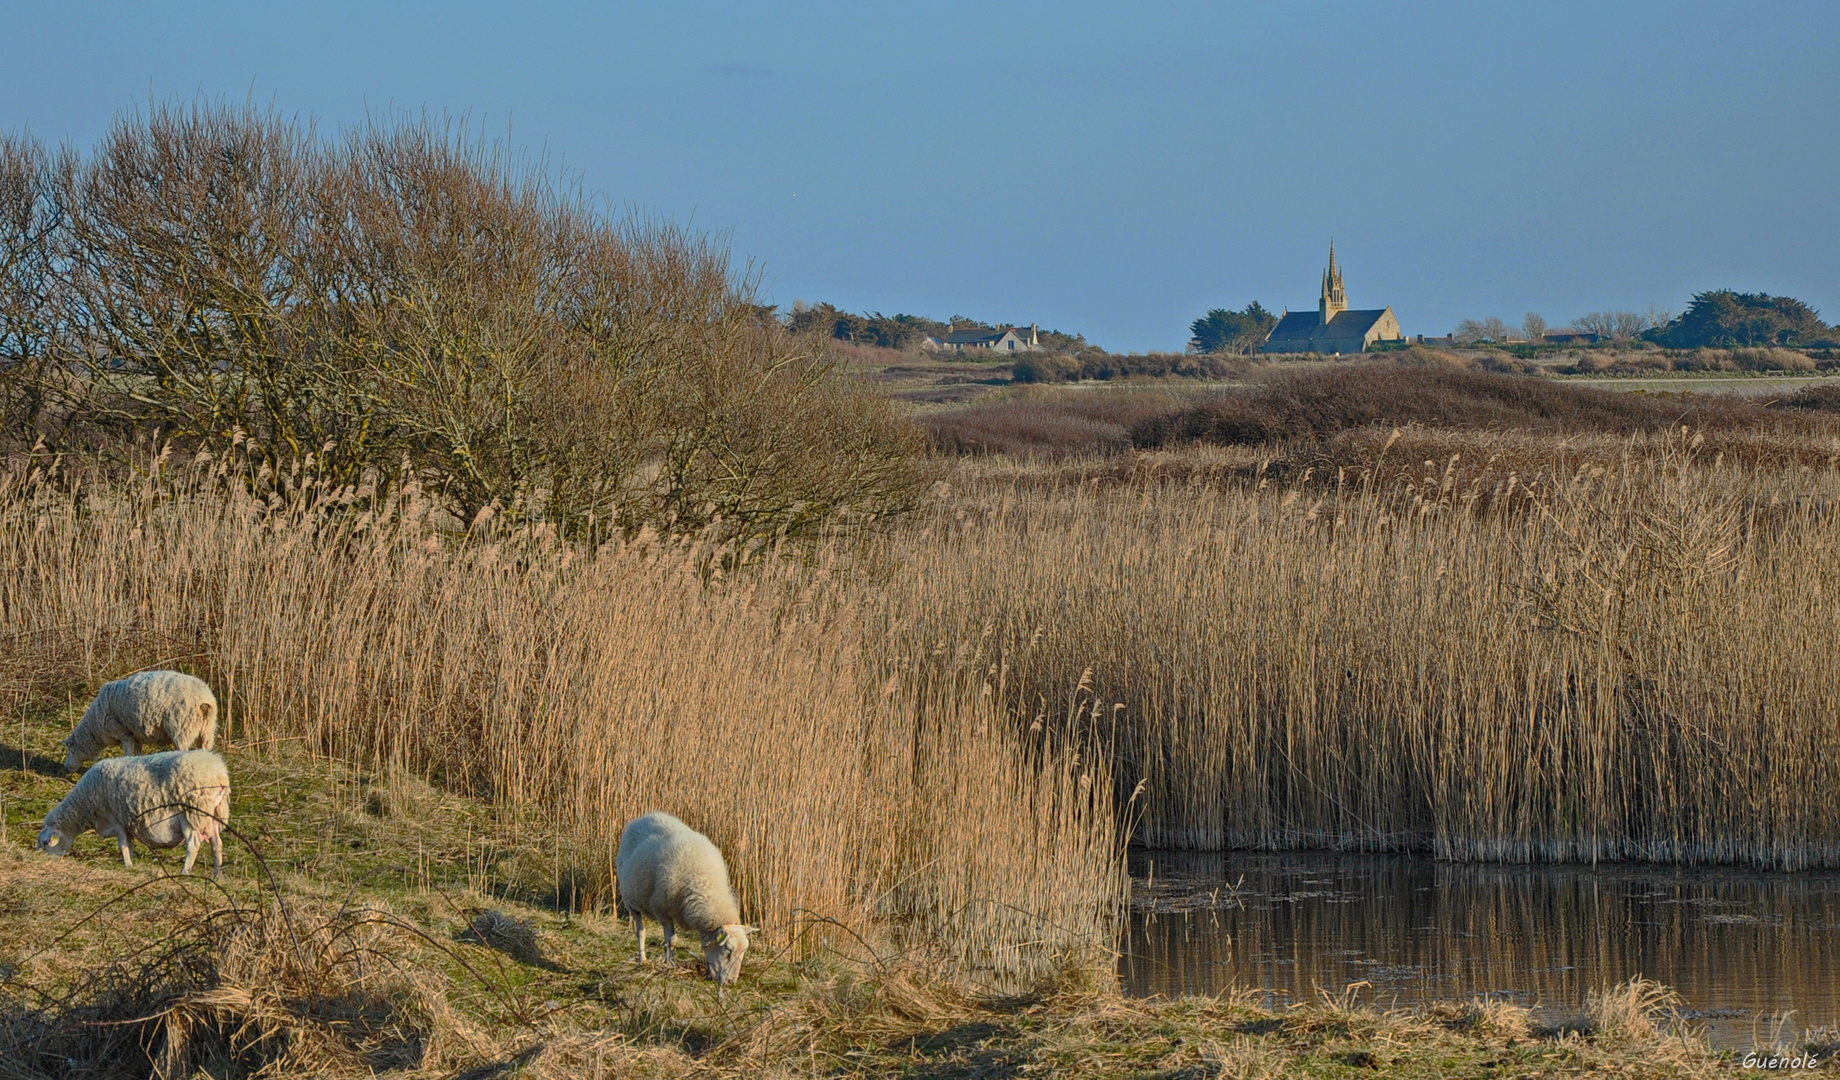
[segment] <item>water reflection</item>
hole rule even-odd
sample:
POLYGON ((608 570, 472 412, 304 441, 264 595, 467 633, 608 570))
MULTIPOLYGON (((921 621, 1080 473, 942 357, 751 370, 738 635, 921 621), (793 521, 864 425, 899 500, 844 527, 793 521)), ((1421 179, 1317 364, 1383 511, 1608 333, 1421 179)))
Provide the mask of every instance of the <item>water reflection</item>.
POLYGON ((1794 1028, 1840 1025, 1840 874, 1768 874, 1722 868, 1672 868, 1622 864, 1593 867, 1449 864, 1415 856, 1139 852, 1132 854, 1133 918, 1121 972, 1127 992, 1137 994, 1213 993, 1230 986, 1262 988, 1273 1002, 1301 1000, 1363 980, 1372 983, 1371 1000, 1388 1007, 1486 994, 1553 1011, 1576 1011, 1587 991, 1642 974, 1680 990, 1688 1011, 1720 1044, 1743 1047, 1767 1031, 1770 1016, 1792 1010, 1794 1028))

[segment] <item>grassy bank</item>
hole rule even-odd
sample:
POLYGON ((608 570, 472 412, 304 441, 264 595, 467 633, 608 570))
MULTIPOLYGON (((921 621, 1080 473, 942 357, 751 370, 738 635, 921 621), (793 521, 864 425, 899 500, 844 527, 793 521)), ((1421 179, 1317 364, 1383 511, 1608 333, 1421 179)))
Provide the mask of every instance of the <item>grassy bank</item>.
POLYGON ((1608 1075, 1699 1076, 1733 1067, 1735 1059, 1670 1026, 1665 993, 1647 984, 1601 993, 1576 1017, 1542 1030, 1515 1007, 1458 1002, 1411 1015, 1363 1006, 1359 989, 1273 1012, 1251 994, 1160 1002, 1120 999, 1093 970, 1072 964, 1003 995, 973 988, 945 967, 865 950, 855 941, 799 953, 782 942, 751 951, 739 985, 721 994, 689 965, 639 964, 627 923, 569 909, 545 892, 547 851, 526 841, 531 825, 484 801, 356 770, 296 746, 228 751, 238 782, 224 885, 177 876, 172 852, 140 852, 135 869, 122 869, 110 845, 92 835, 61 862, 29 852, 30 826, 66 788, 55 756, 70 710, 45 707, 9 728, 0 766, 7 830, 0 852, 0 1077, 147 1076, 159 1062, 173 1075, 357 1075, 561 1078, 802 1076, 934 1078, 1027 1075, 1099 1077, 1312 1076, 1608 1075))

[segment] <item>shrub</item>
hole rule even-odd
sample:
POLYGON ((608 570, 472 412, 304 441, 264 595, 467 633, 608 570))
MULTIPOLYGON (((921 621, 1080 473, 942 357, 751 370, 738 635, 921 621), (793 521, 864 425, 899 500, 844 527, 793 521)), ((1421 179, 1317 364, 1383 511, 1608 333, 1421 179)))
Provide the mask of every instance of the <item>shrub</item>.
POLYGON ((1794 350, 1779 348, 1741 348, 1732 350, 1732 360, 1739 370, 1758 372, 1813 372, 1816 367, 1814 360, 1805 354, 1794 350))
POLYGON ((1591 350, 1577 357, 1573 363, 1553 368, 1559 374, 1592 374, 1635 375, 1672 372, 1809 372, 1817 369, 1818 362, 1805 352, 1779 347, 1723 349, 1703 347, 1681 350, 1662 350, 1651 347, 1647 352, 1631 349, 1591 350))
POLYGON ((155 431, 184 451, 239 454, 258 487, 301 468, 345 486, 389 487, 412 479, 465 522, 491 509, 581 528, 721 529, 735 535, 762 535, 887 514, 908 505, 920 479, 911 465, 921 435, 868 388, 836 379, 818 348, 761 317, 748 283, 731 275, 727 252, 706 237, 650 221, 609 222, 553 180, 455 128, 425 121, 370 125, 330 142, 270 113, 201 105, 120 119, 93 154, 47 163, 43 152, 17 138, 0 146, 0 266, 8 267, 0 337, 17 357, 5 370, 8 434, 18 443, 86 444, 155 431), (42 313, 21 300, 36 286, 45 294, 42 313), (60 268, 54 279, 33 269, 45 258, 60 268))
POLYGON ((1824 412, 1840 412, 1840 386, 1828 385, 1802 387, 1780 403, 1780 407, 1812 410, 1824 412))
POLYGON ((1014 363, 1012 378, 1019 383, 1043 383, 1086 380, 1106 381, 1123 378, 1160 378, 1227 379, 1243 377, 1250 369, 1248 361, 1236 355, 1213 353, 1192 354, 1178 353, 1121 354, 1089 353, 1080 355, 1054 354, 1026 354, 1014 363))
POLYGON ((1012 380, 1018 383, 1045 383, 1080 379, 1081 363, 1077 358, 1066 354, 1032 353, 1025 354, 1014 362, 1012 369, 1012 380))
POLYGON ((960 454, 1007 454, 1024 457, 1058 457, 1116 451, 1130 448, 1132 424, 1179 409, 1183 400, 1170 394, 1154 392, 1089 392, 1073 390, 1051 391, 1046 389, 992 403, 933 414, 922 420, 939 452, 960 454))

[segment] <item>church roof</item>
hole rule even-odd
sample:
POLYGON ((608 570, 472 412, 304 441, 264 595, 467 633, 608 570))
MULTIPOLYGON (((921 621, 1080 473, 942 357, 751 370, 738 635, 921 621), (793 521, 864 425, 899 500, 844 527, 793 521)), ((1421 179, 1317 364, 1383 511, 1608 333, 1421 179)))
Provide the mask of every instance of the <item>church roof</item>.
POLYGON ((1358 347, 1367 333, 1386 313, 1388 308, 1373 310, 1345 310, 1336 314, 1327 325, 1319 324, 1319 312, 1309 311, 1287 313, 1274 328, 1266 344, 1268 350, 1279 351, 1273 347, 1292 340, 1305 347, 1295 351, 1311 351, 1309 345, 1344 340, 1353 341, 1358 347))

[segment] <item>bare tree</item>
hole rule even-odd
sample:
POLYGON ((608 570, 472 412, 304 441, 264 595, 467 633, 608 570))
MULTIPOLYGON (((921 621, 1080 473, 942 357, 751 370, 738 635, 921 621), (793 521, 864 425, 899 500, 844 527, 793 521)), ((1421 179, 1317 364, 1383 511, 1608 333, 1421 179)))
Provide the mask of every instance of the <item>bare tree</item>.
POLYGON ((1571 323, 1581 331, 1597 335, 1601 338, 1608 339, 1612 336, 1615 323, 1614 314, 1606 312, 1592 312, 1575 318, 1571 323))
POLYGON ((1471 344, 1486 342, 1493 343, 1502 343, 1512 339, 1513 331, 1502 318, 1492 316, 1481 321, 1468 319, 1461 321, 1451 335, 1454 340, 1460 343, 1471 344))
POLYGON ((1573 324, 1580 330, 1596 334, 1602 339, 1612 341, 1625 341, 1633 338, 1653 325, 1649 317, 1631 312, 1593 312, 1575 319, 1573 324))
POLYGON ((1616 312, 1614 316, 1613 336, 1618 340, 1630 340, 1648 328, 1650 324, 1646 316, 1631 312, 1616 312))
POLYGON ((1546 320, 1538 314, 1533 312, 1528 312, 1523 316, 1522 331, 1528 341, 1537 343, 1543 339, 1549 328, 1546 320))
POLYGON ((28 445, 40 435, 40 421, 67 402, 72 389, 53 357, 59 346, 59 321, 54 307, 56 262, 53 246, 63 216, 52 194, 56 172, 68 166, 67 156, 51 157, 40 142, 26 137, 0 134, 0 426, 28 445))

